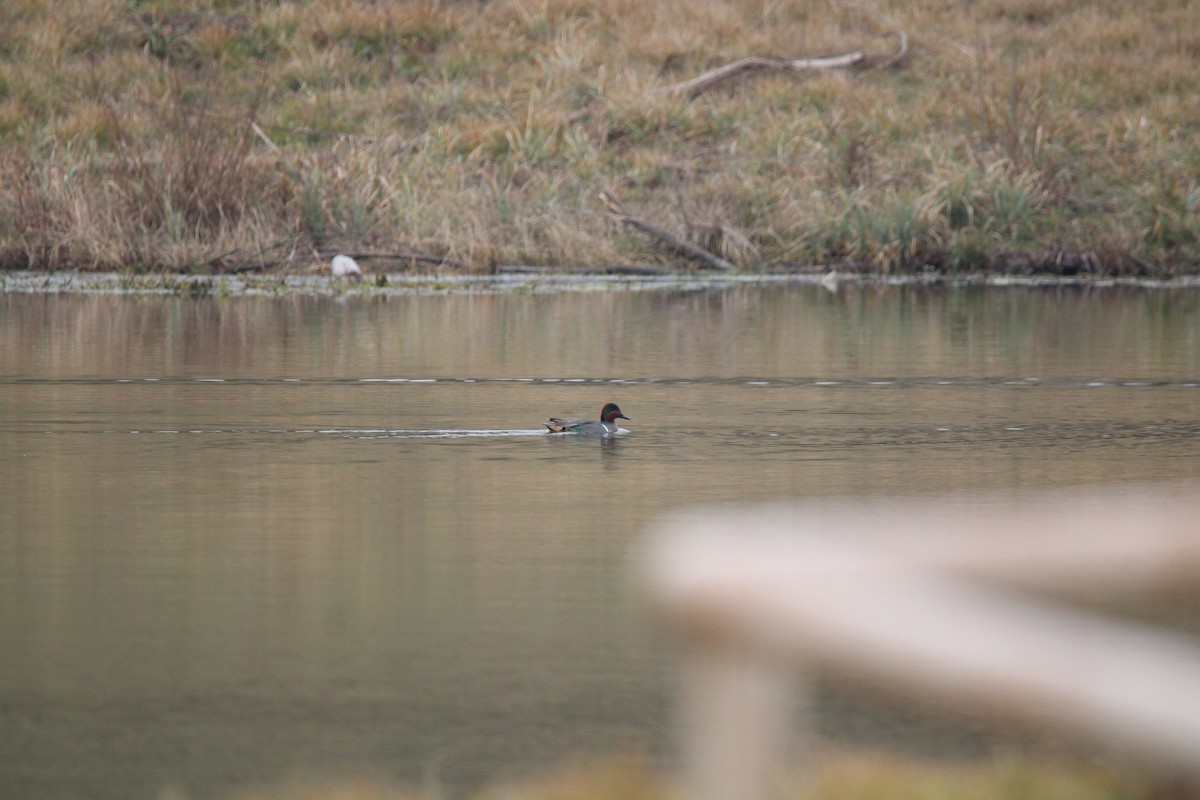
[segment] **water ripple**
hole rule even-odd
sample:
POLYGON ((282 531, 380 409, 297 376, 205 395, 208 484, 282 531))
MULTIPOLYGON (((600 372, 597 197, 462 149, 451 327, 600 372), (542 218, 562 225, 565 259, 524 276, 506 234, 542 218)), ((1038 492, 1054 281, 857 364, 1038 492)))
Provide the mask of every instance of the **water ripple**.
POLYGON ((816 387, 903 388, 933 386, 958 387, 962 386, 1071 389, 1082 388, 1200 388, 1200 378, 1158 379, 1134 378, 1015 378, 1008 376, 984 377, 947 377, 937 376, 907 377, 873 376, 829 378, 808 376, 788 377, 741 376, 731 377, 691 376, 622 378, 616 377, 482 377, 478 376, 442 377, 413 376, 409 377, 308 378, 168 377, 133 378, 77 378, 53 379, 0 377, 0 385, 85 385, 90 386, 152 384, 167 386, 206 384, 245 386, 293 385, 400 384, 410 385, 503 383, 652 385, 698 385, 764 387, 816 387))
POLYGON ((397 429, 375 428, 311 428, 293 429, 271 428, 199 428, 195 429, 103 429, 98 431, 73 429, 68 431, 58 430, 43 430, 39 432, 48 435, 77 434, 136 435, 169 435, 194 434, 236 436, 249 435, 316 435, 366 439, 379 438, 397 439, 404 438, 491 438, 541 436, 550 433, 545 429, 397 429))
MULTIPOLYGON (((690 439, 714 437, 746 442, 755 441, 815 451, 853 449, 865 446, 1036 446, 1049 443, 1060 445, 1091 445, 1115 441, 1132 444, 1166 440, 1181 442, 1200 439, 1200 421, 1167 419, 1149 423, 1115 421, 1004 423, 977 425, 940 425, 892 427, 857 427, 831 429, 802 426, 755 429, 732 429, 723 432, 706 429, 683 429, 678 432, 690 439)), ((93 429, 73 427, 68 429, 35 429, 27 432, 51 436, 105 435, 151 437, 208 436, 239 437, 322 437, 367 440, 424 439, 498 439, 548 436, 546 429, 422 429, 373 427, 243 428, 115 428, 93 429)), ((629 434, 629 430, 623 428, 618 433, 629 434)))

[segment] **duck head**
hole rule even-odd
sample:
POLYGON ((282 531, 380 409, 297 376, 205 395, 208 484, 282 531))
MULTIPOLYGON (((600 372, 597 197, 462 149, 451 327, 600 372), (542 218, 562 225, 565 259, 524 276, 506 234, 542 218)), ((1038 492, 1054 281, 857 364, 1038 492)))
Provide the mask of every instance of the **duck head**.
POLYGON ((600 415, 601 420, 606 423, 615 424, 616 419, 620 419, 631 420, 623 414, 617 404, 613 403, 607 403, 603 408, 600 415))

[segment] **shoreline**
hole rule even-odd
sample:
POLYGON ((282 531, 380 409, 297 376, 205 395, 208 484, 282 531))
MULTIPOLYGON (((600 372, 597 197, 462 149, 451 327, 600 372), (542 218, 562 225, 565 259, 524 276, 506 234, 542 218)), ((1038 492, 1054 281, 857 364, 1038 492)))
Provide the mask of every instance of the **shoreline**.
POLYGON ((658 275, 529 272, 500 274, 374 273, 359 281, 314 274, 251 275, 137 274, 60 271, 22 271, 0 272, 0 294, 153 296, 189 298, 302 296, 323 297, 380 297, 425 295, 639 291, 682 291, 744 286, 820 286, 833 293, 842 287, 901 286, 956 288, 974 287, 1050 289, 1069 288, 1131 288, 1151 290, 1200 289, 1200 275, 1185 275, 1172 278, 986 274, 949 275, 936 273, 905 275, 840 272, 836 269, 821 273, 673 273, 658 275))

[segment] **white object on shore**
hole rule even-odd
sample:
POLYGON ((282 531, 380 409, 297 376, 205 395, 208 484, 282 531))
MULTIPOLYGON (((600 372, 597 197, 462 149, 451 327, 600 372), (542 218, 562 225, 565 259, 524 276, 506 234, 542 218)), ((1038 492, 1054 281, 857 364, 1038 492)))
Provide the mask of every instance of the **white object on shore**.
POLYGON ((362 271, 354 259, 341 253, 333 257, 331 264, 331 270, 333 277, 362 276, 362 271))

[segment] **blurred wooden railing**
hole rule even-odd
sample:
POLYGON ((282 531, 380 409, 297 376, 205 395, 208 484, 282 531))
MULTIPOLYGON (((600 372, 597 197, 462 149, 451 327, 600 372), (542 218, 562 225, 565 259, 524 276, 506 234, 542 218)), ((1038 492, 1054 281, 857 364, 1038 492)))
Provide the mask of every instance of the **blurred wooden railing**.
POLYGON ((693 800, 752 800, 763 797, 783 758, 795 759, 795 705, 813 676, 855 681, 981 716, 1051 727, 1150 763, 1156 767, 1200 782, 1200 646, 1182 635, 1098 613, 1096 603, 1148 592, 1200 586, 1200 491, 1181 490, 1048 496, 1018 504, 995 500, 937 499, 818 511, 788 507, 699 509, 674 514, 655 528, 638 560, 654 606, 682 639, 681 731, 687 796, 693 800), (1091 610, 1065 601, 1086 600, 1091 610))

